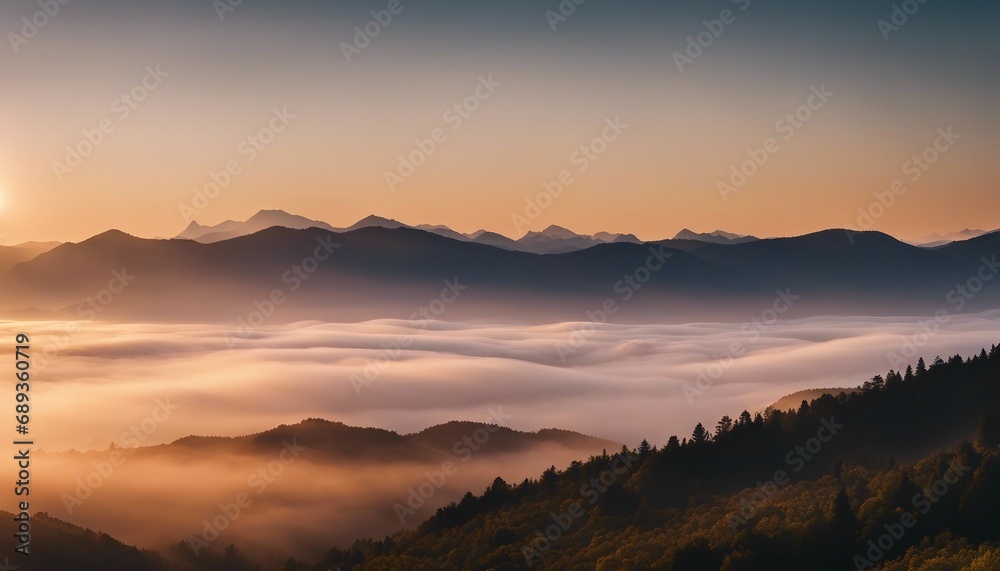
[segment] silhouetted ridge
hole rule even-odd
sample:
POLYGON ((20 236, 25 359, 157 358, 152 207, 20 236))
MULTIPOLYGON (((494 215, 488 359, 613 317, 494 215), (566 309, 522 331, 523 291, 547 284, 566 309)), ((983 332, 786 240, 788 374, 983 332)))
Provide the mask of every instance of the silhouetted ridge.
MULTIPOLYGON (((1000 234, 988 235, 934 250, 910 246, 882 233, 832 230, 802 236, 726 244, 676 240, 638 245, 627 240, 606 242, 587 237, 590 247, 542 255, 465 240, 452 239, 427 230, 370 226, 346 232, 273 226, 239 237, 205 244, 188 240, 146 240, 112 230, 77 244, 63 244, 27 260, 12 254, 10 268, 0 272, 0 298, 16 306, 0 308, 9 312, 29 306, 73 315, 77 306, 106 288, 114 272, 124 270, 137 280, 101 312, 104 320, 230 321, 246 313, 254 300, 276 288, 297 292, 271 317, 272 323, 304 320, 349 321, 407 317, 440 294, 446 280, 459 280, 465 289, 460 302, 448 306, 448 319, 555 321, 580 319, 582 308, 598 308, 609 299, 617 303, 616 321, 682 322, 692 320, 736 321, 772 305, 778 290, 801 298, 783 318, 817 315, 926 315, 939 309, 948 292, 974 275, 1000 252, 1000 234), (307 277, 295 277, 288 273, 304 263, 311 269, 307 277)), ((984 288, 955 311, 970 312, 992 309, 1000 305, 1000 288, 984 288)))

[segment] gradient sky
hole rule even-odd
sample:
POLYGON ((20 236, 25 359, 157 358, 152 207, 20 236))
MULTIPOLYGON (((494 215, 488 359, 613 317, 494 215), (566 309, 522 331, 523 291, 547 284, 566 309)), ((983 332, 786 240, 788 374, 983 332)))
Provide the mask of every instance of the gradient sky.
POLYGON ((891 18, 893 2, 772 1, 748 0, 585 2, 553 31, 544 12, 560 8, 557 0, 489 2, 402 0, 403 10, 348 64, 340 47, 390 2, 244 1, 221 21, 211 0, 69 2, 16 53, 10 39, 39 8, 35 1, 17 0, 0 5, 0 29, 8 40, 0 49, 0 118, 6 135, 0 139, 0 242, 83 239, 112 227, 143 236, 174 236, 187 225, 179 209, 229 161, 239 161, 244 171, 195 218, 205 224, 248 217, 261 208, 278 208, 345 226, 373 212, 409 223, 446 224, 462 232, 485 228, 515 236, 556 223, 581 232, 632 232, 647 240, 671 236, 684 226, 699 231, 721 229, 764 236, 800 234, 828 227, 858 226, 858 211, 903 175, 903 163, 932 144, 939 128, 950 127, 962 137, 870 226, 906 239, 966 228, 1000 228, 1000 67, 1000 3, 928 1, 885 41, 877 21, 891 18), (769 137, 779 137, 780 148, 739 191, 722 201, 716 184, 769 137), (407 181, 390 191, 383 175, 436 128, 444 128, 448 138, 407 181), (517 229, 510 218, 566 168, 576 179, 529 227, 517 229), (115 129, 65 180, 59 181, 52 166, 106 117, 115 129), (726 8, 737 16, 681 74, 671 57, 726 8), (583 173, 571 161, 572 152, 601 133, 606 119, 618 117, 630 127, 583 173), (813 85, 835 93, 788 141, 775 131, 776 122, 805 102, 813 85), (298 117, 248 164, 239 143, 268 125, 274 108, 285 108, 298 117), (450 106, 473 94, 480 78, 491 75, 502 85, 456 130, 442 116, 450 106), (124 120, 113 109, 115 99, 141 82, 149 65, 171 74, 124 120))

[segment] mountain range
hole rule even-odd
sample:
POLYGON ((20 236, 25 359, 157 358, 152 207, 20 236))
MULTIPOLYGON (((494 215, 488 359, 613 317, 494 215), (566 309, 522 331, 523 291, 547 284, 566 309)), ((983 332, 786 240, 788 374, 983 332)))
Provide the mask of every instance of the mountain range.
POLYGON ((961 231, 942 234, 933 233, 918 240, 915 244, 923 247, 932 248, 946 245, 953 242, 966 240, 994 232, 999 230, 986 231, 978 229, 966 229, 961 231))
MULTIPOLYGON (((500 239, 486 232, 463 239, 447 237, 441 227, 420 229, 372 216, 346 229, 312 226, 315 222, 297 216, 292 222, 282 213, 263 211, 246 223, 230 224, 198 236, 209 243, 187 239, 153 240, 111 230, 79 243, 64 243, 0 272, 0 311, 7 315, 82 316, 116 320, 183 320, 232 322, 251 316, 276 290, 284 300, 264 316, 271 322, 311 319, 358 321, 380 318, 407 318, 442 296, 445 280, 457 280, 462 297, 434 316, 443 319, 480 319, 527 322, 597 319, 606 305, 613 321, 745 320, 761 314, 782 298, 793 302, 783 317, 818 315, 928 315, 936 311, 965 312, 994 308, 1000 300, 1000 288, 991 284, 1000 247, 1000 233, 993 233, 931 249, 912 246, 883 233, 827 230, 801 236, 743 241, 719 235, 726 243, 707 242, 693 237, 642 243, 625 234, 583 249, 538 254, 485 243, 500 239), (134 277, 123 291, 107 296, 117 271, 134 277), (274 225, 247 235, 234 235, 278 220, 311 227, 300 229, 274 225), (324 241, 330 242, 328 261, 309 260, 316 253, 323 255, 324 241), (213 240, 226 231, 235 237, 213 240)), ((560 227, 521 238, 542 250, 598 238, 580 236, 560 227)), ((187 236, 198 235, 196 227, 187 228, 187 236)))
MULTIPOLYGON (((455 240, 485 244, 509 250, 537 253, 561 253, 585 249, 599 244, 619 242, 642 243, 637 237, 631 234, 621 234, 602 232, 592 235, 582 235, 556 225, 551 225, 540 232, 530 231, 517 240, 482 229, 465 235, 444 225, 423 224, 412 226, 393 220, 374 215, 369 216, 348 227, 336 228, 324 222, 290 214, 280 210, 262 210, 244 222, 228 220, 213 226, 205 226, 193 222, 175 238, 186 238, 207 244, 255 233, 267 228, 275 226, 297 229, 314 227, 340 233, 366 228, 376 227, 389 229, 410 228, 421 230, 455 240)), ((705 242, 718 241, 745 241, 753 239, 719 231, 711 234, 696 234, 688 230, 681 231, 705 242)))
MULTIPOLYGON (((552 225, 540 231, 530 231, 520 238, 516 239, 482 229, 469 233, 461 233, 446 226, 425 224, 411 225, 372 214, 350 226, 337 228, 325 222, 287 213, 281 210, 262 210, 244 222, 230 220, 211 226, 204 226, 194 221, 182 232, 174 237, 191 239, 204 243, 210 243, 247 235, 275 226, 298 229, 316 227, 335 232, 345 232, 369 227, 418 229, 460 241, 468 241, 490 245, 510 250, 538 253, 561 253, 583 249, 604 243, 623 242, 642 243, 634 234, 601 232, 591 235, 579 234, 558 225, 552 225)), ((760 240, 757 236, 737 234, 720 230, 699 233, 684 227, 671 238, 677 241, 693 241, 705 243, 730 244, 744 243, 760 240)), ((933 233, 910 243, 917 246, 932 248, 998 231, 994 230, 965 229, 961 231, 942 234, 933 233)))
POLYGON ((725 244, 732 244, 750 242, 760 240, 757 237, 740 235, 719 230, 709 233, 697 233, 685 228, 674 236, 673 240, 692 240, 710 243, 725 244))

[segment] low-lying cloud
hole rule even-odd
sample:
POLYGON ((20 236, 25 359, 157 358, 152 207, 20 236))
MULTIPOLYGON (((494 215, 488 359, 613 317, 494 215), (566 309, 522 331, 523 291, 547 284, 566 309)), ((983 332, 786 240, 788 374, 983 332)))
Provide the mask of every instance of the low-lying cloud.
MULTIPOLYGON (((923 356, 928 363, 936 356, 969 355, 1000 340, 1000 309, 975 315, 956 315, 932 328, 926 318, 822 317, 779 320, 762 329, 740 324, 639 325, 560 323, 539 326, 387 320, 348 324, 306 322, 262 328, 232 349, 226 342, 227 329, 214 325, 84 323, 70 335, 60 322, 0 322, 0 336, 29 332, 36 358, 59 339, 59 348, 33 368, 31 435, 44 450, 106 450, 112 441, 120 446, 164 444, 192 434, 238 436, 313 417, 410 433, 455 419, 482 422, 489 407, 501 406, 512 414, 507 427, 527 432, 555 426, 634 445, 644 438, 661 446, 670 435, 687 436, 698 421, 712 428, 721 416, 759 410, 782 396, 806 388, 855 387, 890 368, 890 355, 923 356), (693 398, 684 391, 707 371, 714 373, 693 398), (173 407, 167 418, 149 420, 162 401, 173 407)), ((38 463, 39 507, 71 521, 121 535, 122 539, 152 546, 199 530, 200 522, 242 485, 261 457, 224 457, 192 461, 168 453, 132 461, 78 512, 68 516, 58 496, 89 471, 88 456, 55 454, 38 463), (153 528, 138 525, 153 512, 164 522, 153 528)), ((399 527, 391 507, 429 466, 400 465, 388 470, 381 464, 334 465, 305 458, 233 529, 236 537, 264 544, 268 533, 306 553, 320 553, 333 538, 342 543, 361 535, 381 535, 399 527), (328 530, 324 537, 302 536, 305 528, 328 530)), ((486 459, 449 482, 433 507, 458 498, 467 488, 479 492, 498 474, 512 483, 583 455, 577 451, 536 449, 516 457, 486 459)))
MULTIPOLYGON (((758 410, 787 393, 807 388, 855 386, 890 368, 889 353, 903 354, 904 343, 915 340, 918 351, 928 362, 938 355, 968 354, 1000 340, 1000 310, 974 315, 953 316, 925 341, 920 318, 820 317, 775 322, 762 330, 747 331, 743 324, 629 325, 576 323, 524 326, 386 320, 349 324, 307 322, 264 328, 233 349, 228 349, 221 327, 208 325, 125 324, 86 323, 66 339, 61 350, 35 376, 37 438, 49 449, 102 449, 148 415, 158 399, 170 398, 178 410, 145 443, 164 443, 188 435, 242 435, 314 417, 408 433, 450 420, 480 420, 488 406, 505 406, 518 412, 510 427, 530 431, 548 427, 564 428, 633 444, 644 438, 661 444, 672 434, 686 436, 696 422, 712 423, 723 415, 758 410), (712 367, 723 372, 691 403, 682 388, 712 367), (740 343, 740 355, 730 349, 740 343)), ((63 330, 61 322, 0 323, 3 336, 27 329, 39 354, 50 336, 63 330)))

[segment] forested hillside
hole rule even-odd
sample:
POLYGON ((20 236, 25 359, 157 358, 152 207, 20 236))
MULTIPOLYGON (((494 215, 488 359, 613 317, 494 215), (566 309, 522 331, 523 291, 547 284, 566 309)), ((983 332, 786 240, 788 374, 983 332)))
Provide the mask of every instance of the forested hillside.
POLYGON ((723 417, 711 431, 699 424, 688 437, 670 437, 667 446, 658 450, 645 443, 544 472, 540 478, 511 485, 498 478, 482 495, 467 494, 462 501, 444 508, 418 529, 380 541, 360 541, 347 550, 334 549, 316 569, 398 570, 479 569, 719 570, 732 571, 795 569, 832 570, 871 569, 1000 569, 1000 523, 994 515, 1000 506, 1000 421, 996 412, 1000 390, 1000 351, 996 346, 972 358, 952 357, 874 377, 856 394, 823 397, 801 405, 797 412, 723 417))

